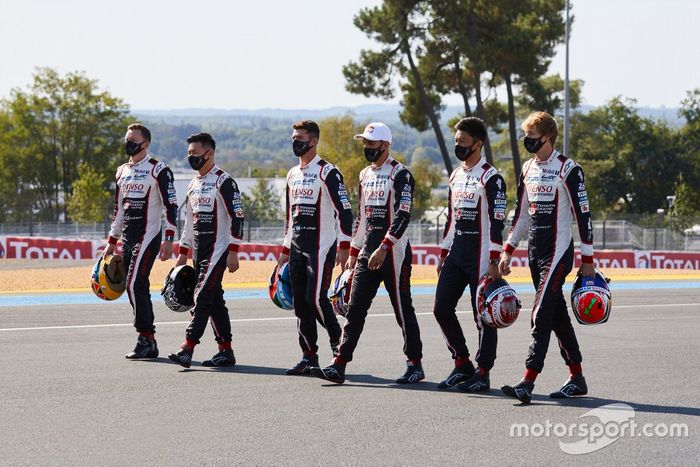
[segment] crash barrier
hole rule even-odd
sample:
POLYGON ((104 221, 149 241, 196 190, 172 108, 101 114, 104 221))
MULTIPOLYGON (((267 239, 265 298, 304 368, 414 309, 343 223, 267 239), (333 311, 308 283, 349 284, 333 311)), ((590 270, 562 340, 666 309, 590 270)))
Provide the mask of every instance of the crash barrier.
MULTIPOLYGON (((0 236, 0 258, 11 259, 60 260, 94 259, 100 255, 107 241, 93 240, 72 240, 40 237, 0 236)), ((647 268, 700 270, 700 252, 655 251, 639 250, 598 250, 595 254, 595 265, 600 268, 647 268)), ((276 260, 281 250, 281 246, 272 244, 245 243, 240 246, 239 255, 240 260, 258 261, 276 260)), ((439 262, 440 247, 435 245, 413 245, 412 249, 413 253, 413 265, 435 265, 439 262)), ((528 265, 527 251, 524 244, 514 253, 511 265, 515 267, 524 267, 528 265)), ((575 263, 577 267, 580 263, 580 254, 576 252, 575 263)))

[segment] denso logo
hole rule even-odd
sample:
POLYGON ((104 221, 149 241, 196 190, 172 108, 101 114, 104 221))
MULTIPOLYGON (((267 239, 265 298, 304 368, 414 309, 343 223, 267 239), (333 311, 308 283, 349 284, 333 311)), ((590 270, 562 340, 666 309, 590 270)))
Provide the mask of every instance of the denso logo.
POLYGON ((385 195, 385 191, 381 190, 370 190, 366 192, 368 197, 371 198, 383 198, 385 195))
POLYGON ((194 205, 201 204, 210 204, 211 202, 211 198, 209 197, 194 197, 192 200, 194 205))
POLYGON ((552 185, 528 185, 527 189, 528 193, 532 194, 543 193, 552 193, 554 188, 552 185))
POLYGON ((465 200, 463 199, 471 200, 475 198, 475 193, 473 192, 456 192, 455 194, 455 198, 459 200, 465 200))
POLYGON ((298 197, 299 196, 312 196, 313 194, 313 189, 307 188, 296 188, 292 190, 292 196, 298 197))
POLYGON ((128 183, 124 185, 123 190, 126 191, 143 191, 144 189, 144 184, 134 183, 128 183))

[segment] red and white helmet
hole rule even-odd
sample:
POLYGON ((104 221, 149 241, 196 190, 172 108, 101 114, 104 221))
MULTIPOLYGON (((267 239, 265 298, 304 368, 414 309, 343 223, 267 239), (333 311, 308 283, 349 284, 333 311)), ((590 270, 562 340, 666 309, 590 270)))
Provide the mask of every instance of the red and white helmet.
POLYGON ((346 269, 341 275, 336 278, 331 294, 329 298, 335 313, 344 317, 348 315, 350 296, 353 276, 354 276, 354 269, 346 269))
POLYGON ((571 298, 572 307, 575 318, 580 324, 589 325, 605 323, 609 319, 611 308, 611 292, 608 284, 610 280, 603 275, 597 268, 594 276, 584 277, 578 276, 573 286, 571 298))
POLYGON ((494 328, 504 328, 510 326, 517 319, 521 307, 521 303, 514 290, 503 278, 494 280, 487 274, 482 277, 477 288, 477 308, 483 322, 487 325, 494 328))

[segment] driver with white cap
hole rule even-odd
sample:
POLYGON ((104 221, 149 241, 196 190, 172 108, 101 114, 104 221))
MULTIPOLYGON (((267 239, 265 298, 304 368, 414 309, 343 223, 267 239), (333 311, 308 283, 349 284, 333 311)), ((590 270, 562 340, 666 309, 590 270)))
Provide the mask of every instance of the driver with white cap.
POLYGON ((415 383, 425 378, 421 363, 422 351, 420 332, 411 298, 410 283, 412 253, 410 244, 405 232, 410 220, 415 181, 408 168, 390 156, 389 151, 392 140, 391 131, 384 123, 377 122, 368 124, 363 133, 353 137, 363 143, 365 157, 371 164, 360 172, 358 213, 347 268, 355 268, 348 311, 339 349, 331 365, 325 368, 311 368, 312 375, 340 384, 345 381, 345 366, 351 360, 363 329, 367 313, 382 281, 388 293, 404 339, 403 351, 407 358, 407 368, 405 374, 396 380, 400 384, 415 383))

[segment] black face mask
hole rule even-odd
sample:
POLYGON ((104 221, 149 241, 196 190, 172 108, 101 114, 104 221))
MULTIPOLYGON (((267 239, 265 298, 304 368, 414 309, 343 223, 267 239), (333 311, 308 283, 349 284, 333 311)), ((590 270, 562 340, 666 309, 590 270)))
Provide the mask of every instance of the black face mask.
POLYGON ((463 162, 469 158, 475 151, 474 147, 475 143, 468 147, 459 145, 455 145, 454 152, 457 159, 463 162))
POLYGON ((301 157, 307 153, 313 146, 310 145, 310 141, 306 141, 294 140, 293 143, 293 151, 296 157, 301 157))
POLYGON ((206 164, 206 160, 204 158, 205 153, 200 156, 192 155, 188 156, 188 161, 193 170, 199 170, 206 164))
POLYGON ((530 153, 535 154, 544 144, 543 140, 541 142, 541 138, 527 137, 527 135, 524 139, 524 146, 526 150, 530 153))
POLYGON ((383 148, 381 146, 377 148, 364 148, 364 155, 367 161, 371 162, 372 163, 376 162, 381 156, 383 152, 383 148))
POLYGON ((128 156, 131 157, 137 154, 142 150, 143 142, 141 143, 136 143, 132 141, 127 140, 124 145, 125 151, 128 156))

